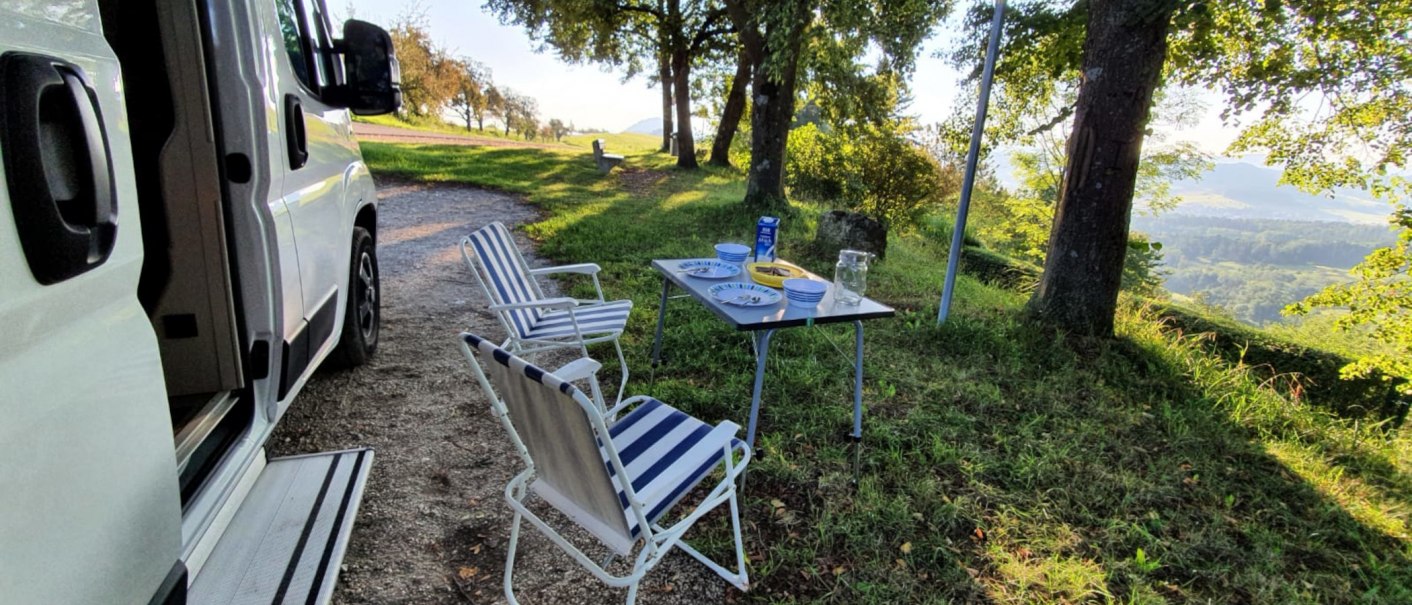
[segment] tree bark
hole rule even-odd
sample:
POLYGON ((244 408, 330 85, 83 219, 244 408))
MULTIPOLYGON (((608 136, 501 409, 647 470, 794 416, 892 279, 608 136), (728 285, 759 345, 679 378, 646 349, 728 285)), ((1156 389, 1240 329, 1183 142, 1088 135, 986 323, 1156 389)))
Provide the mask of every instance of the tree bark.
POLYGON ((752 70, 749 54, 742 48, 739 54, 737 69, 727 94, 727 98, 716 133, 708 163, 715 166, 727 167, 731 166, 729 156, 730 148, 746 106, 746 91, 750 84, 752 70))
POLYGON ((672 70, 668 55, 664 52, 659 52, 659 80, 662 92, 662 143, 659 151, 667 154, 670 150, 671 137, 674 129, 673 118, 673 85, 672 70))
POLYGON ((738 34, 742 47, 749 56, 751 65, 751 161, 747 176, 747 188, 743 204, 764 209, 775 209, 787 205, 784 189, 784 166, 786 143, 793 118, 797 70, 805 31, 815 15, 808 2, 797 0, 789 2, 790 17, 775 20, 787 31, 764 31, 759 18, 740 0, 724 0, 727 13, 738 34), (764 69, 767 62, 777 69, 764 69))
POLYGON ((787 204, 784 188, 785 158, 788 137, 793 118, 799 55, 801 49, 804 24, 798 24, 785 40, 786 47, 778 51, 785 62, 778 79, 771 77, 757 62, 752 79, 752 128, 751 159, 744 201, 746 205, 764 208, 776 208, 787 204))
POLYGON ((1068 154, 1043 274, 1028 308, 1035 317, 1072 333, 1111 336, 1127 246, 1133 194, 1142 145, 1154 93, 1160 83, 1174 3, 1169 0, 1091 0, 1089 10, 1081 82, 1068 149, 1068 154))
POLYGON ((677 122, 677 168, 694 169, 698 168, 694 145, 694 134, 691 125, 690 94, 690 55, 685 47, 673 50, 672 65, 677 122))

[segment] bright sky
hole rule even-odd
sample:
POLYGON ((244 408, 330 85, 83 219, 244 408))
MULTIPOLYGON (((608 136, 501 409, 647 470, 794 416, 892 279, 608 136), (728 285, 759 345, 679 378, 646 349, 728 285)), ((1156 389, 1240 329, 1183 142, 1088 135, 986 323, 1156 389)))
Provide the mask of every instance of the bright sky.
MULTIPOLYGON (((558 118, 581 127, 596 127, 616 132, 626 129, 641 120, 660 116, 660 92, 640 76, 624 84, 619 73, 605 71, 594 65, 570 65, 557 59, 552 52, 535 53, 536 44, 517 26, 504 26, 481 8, 481 0, 425 0, 417 5, 425 12, 433 39, 457 55, 467 56, 489 65, 497 82, 538 99, 543 119, 558 118)), ((914 102, 909 110, 925 123, 940 122, 949 116, 959 76, 944 60, 932 56, 946 42, 933 37, 919 56, 912 85, 914 102)), ((341 6, 339 0, 326 0, 335 17, 346 18, 350 9, 361 19, 388 26, 412 4, 412 0, 349 0, 341 6)), ((1234 130, 1221 125, 1217 103, 1209 103, 1207 115, 1198 126, 1186 130, 1173 139, 1193 140, 1210 153, 1220 153, 1234 136, 1234 130)))

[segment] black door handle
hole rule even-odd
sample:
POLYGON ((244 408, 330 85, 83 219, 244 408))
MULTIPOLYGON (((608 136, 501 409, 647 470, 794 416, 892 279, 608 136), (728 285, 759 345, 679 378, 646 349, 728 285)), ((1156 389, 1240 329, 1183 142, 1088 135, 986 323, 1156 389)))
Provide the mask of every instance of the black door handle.
POLYGON ((110 153, 97 96, 81 68, 61 59, 36 54, 11 52, 0 57, 0 83, 0 139, 4 146, 4 162, 10 202, 28 265, 36 280, 44 285, 61 282, 99 266, 108 259, 116 240, 117 218, 116 194, 110 153))
POLYGON ((286 94, 285 99, 286 140, 291 170, 296 170, 304 166, 307 162, 308 157, 304 116, 300 99, 296 94, 286 94))

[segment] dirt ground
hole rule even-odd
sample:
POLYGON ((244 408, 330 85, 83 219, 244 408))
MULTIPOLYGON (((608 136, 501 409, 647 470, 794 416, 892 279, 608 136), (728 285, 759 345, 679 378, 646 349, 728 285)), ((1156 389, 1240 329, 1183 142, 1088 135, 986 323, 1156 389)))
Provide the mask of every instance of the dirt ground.
MULTIPOLYGON (((507 481, 522 468, 457 347, 456 335, 466 329, 498 340, 504 330, 484 308, 487 303, 459 255, 458 240, 472 230, 496 219, 511 227, 535 219, 536 211, 513 196, 465 187, 380 181, 378 250, 382 284, 382 325, 378 353, 368 365, 351 371, 319 371, 303 389, 268 445, 272 457, 362 446, 375 447, 375 461, 334 599, 335 603, 505 603, 501 584, 511 516, 502 496, 507 481)), ((626 590, 606 588, 526 524, 522 532, 515 577, 516 596, 524 603, 601 603, 621 601, 626 590)), ((639 603, 721 603, 736 595, 721 579, 678 551, 646 577, 639 603)), ((533 255, 530 241, 516 234, 532 265, 545 264, 533 255)), ((597 560, 607 551, 600 547, 584 549, 597 560)), ((725 523, 715 512, 701 523, 725 523)), ((551 368, 568 359, 539 359, 551 368)), ((575 542, 587 546, 591 543, 580 533, 575 542)), ((612 570, 620 574, 625 566, 620 559, 612 570)))

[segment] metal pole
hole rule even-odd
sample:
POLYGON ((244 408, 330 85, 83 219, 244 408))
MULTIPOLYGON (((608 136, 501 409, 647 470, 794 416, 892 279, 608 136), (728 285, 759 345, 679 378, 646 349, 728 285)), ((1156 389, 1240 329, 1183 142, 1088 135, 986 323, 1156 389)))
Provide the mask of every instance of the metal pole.
POLYGON ((1005 4, 1005 0, 997 0, 984 67, 975 121, 973 128, 956 221, 954 228, 947 269, 937 320, 938 325, 946 321, 951 303, 962 249, 968 210, 976 172, 994 69, 997 56, 1005 4))

